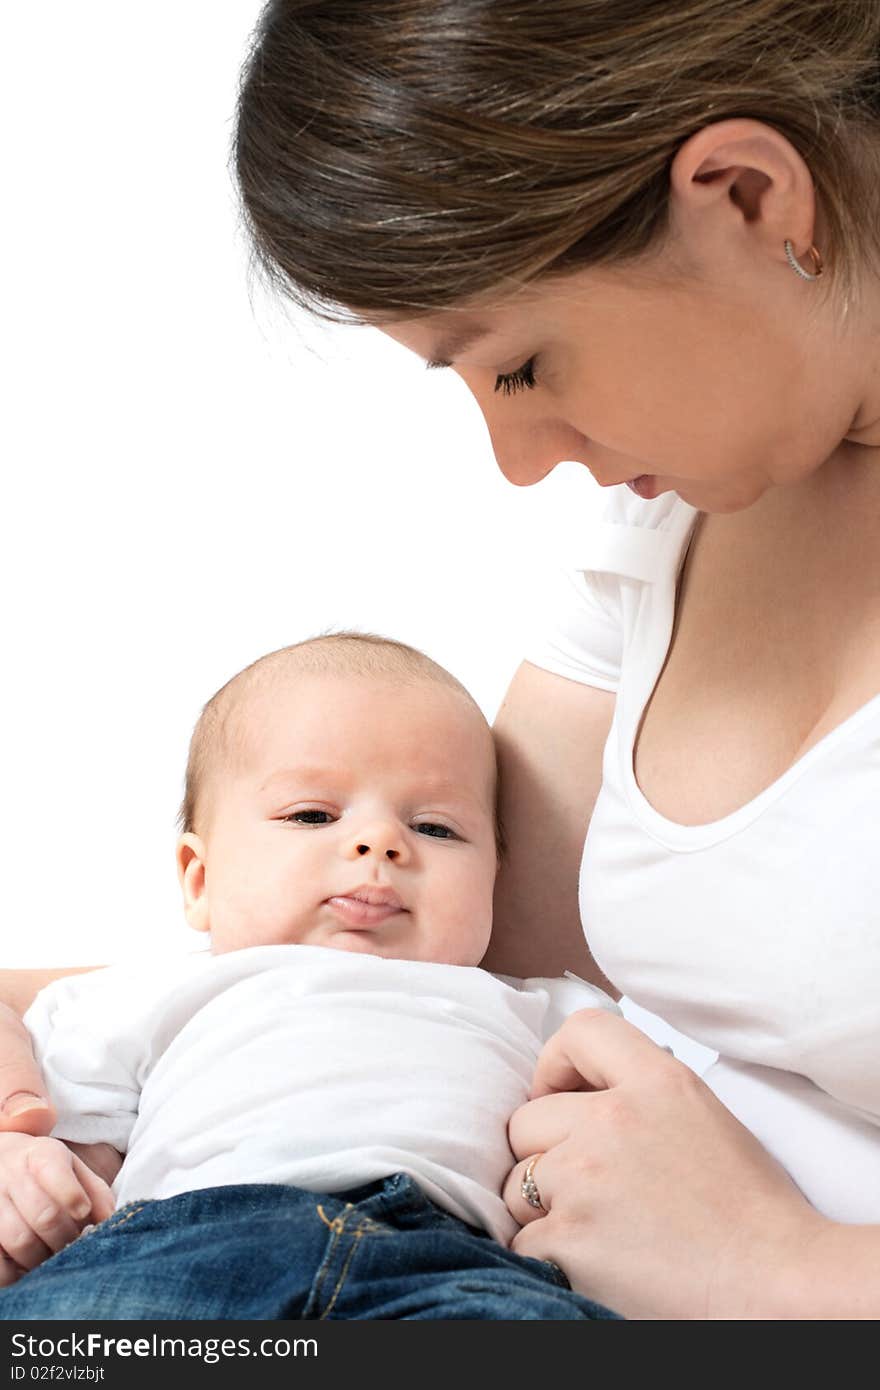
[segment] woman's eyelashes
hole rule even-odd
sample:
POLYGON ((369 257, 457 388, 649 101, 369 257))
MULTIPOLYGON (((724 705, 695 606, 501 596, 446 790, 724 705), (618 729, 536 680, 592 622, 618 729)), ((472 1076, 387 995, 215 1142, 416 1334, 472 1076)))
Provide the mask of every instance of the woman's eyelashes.
POLYGON ((535 371, 536 357, 532 356, 523 366, 510 373, 497 375, 494 389, 496 393, 500 391, 505 395, 513 394, 524 389, 532 389, 536 384, 535 371))

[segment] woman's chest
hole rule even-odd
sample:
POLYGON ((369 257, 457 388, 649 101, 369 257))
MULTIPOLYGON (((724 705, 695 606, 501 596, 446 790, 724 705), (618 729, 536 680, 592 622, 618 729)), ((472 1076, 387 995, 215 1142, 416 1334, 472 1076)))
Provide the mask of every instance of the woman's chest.
POLYGON ((880 700, 875 702, 742 811, 714 823, 690 828, 663 820, 634 790, 613 736, 606 750, 603 784, 587 836, 580 877, 581 912, 590 947, 602 971, 621 991, 689 1036, 727 1056, 800 1073, 843 1102, 880 1117, 880 1081, 876 1065, 880 980, 880 935, 877 931, 880 861, 877 854, 876 804, 880 775, 880 700))
POLYGON ((703 825, 743 808, 880 691, 880 526, 872 521, 854 528, 828 509, 800 516, 786 529, 770 511, 751 517, 702 517, 697 525, 679 580, 673 633, 663 668, 645 707, 633 747, 637 785, 650 805, 668 819, 683 825, 703 825))

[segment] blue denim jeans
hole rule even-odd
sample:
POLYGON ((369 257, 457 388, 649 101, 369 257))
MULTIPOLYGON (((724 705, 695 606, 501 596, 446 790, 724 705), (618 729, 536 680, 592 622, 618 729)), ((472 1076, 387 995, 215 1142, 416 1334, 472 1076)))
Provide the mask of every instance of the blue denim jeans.
POLYGON ((562 1271, 549 1262, 521 1257, 431 1203, 408 1175, 398 1174, 346 1193, 324 1195, 280 1185, 232 1185, 192 1191, 168 1199, 129 1204, 0 1293, 0 1320, 148 1319, 152 1320, 375 1319, 564 1320, 615 1319, 617 1315, 572 1292, 562 1271))

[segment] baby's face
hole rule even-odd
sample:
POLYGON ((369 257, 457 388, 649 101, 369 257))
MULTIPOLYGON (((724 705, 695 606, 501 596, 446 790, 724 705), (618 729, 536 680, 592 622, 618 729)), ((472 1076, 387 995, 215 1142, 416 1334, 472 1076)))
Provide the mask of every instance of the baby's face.
POLYGON ((182 836, 177 857, 190 924, 211 933, 214 954, 262 944, 309 944, 396 958, 465 965, 478 965, 489 943, 496 862, 493 809, 494 777, 490 733, 458 692, 424 679, 403 687, 383 678, 296 673, 251 694, 236 715, 244 742, 235 766, 218 770, 210 793, 206 834, 182 836))

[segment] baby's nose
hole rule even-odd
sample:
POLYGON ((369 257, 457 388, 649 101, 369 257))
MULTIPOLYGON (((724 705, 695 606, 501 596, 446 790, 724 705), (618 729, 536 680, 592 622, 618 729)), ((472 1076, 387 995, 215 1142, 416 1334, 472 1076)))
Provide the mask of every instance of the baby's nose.
POLYGON ((405 836, 399 828, 390 823, 386 825, 379 824, 362 829, 360 833, 353 837, 352 848, 354 856, 359 857, 372 856, 394 862, 405 862, 407 855, 405 836))
MULTIPOLYGON (((384 850, 384 856, 390 860, 394 860, 400 857, 400 850, 389 847, 384 850)), ((366 843, 359 843, 357 846, 357 853, 360 855, 366 855, 372 853, 372 846, 366 843)), ((377 853, 383 853, 380 849, 377 853)))

